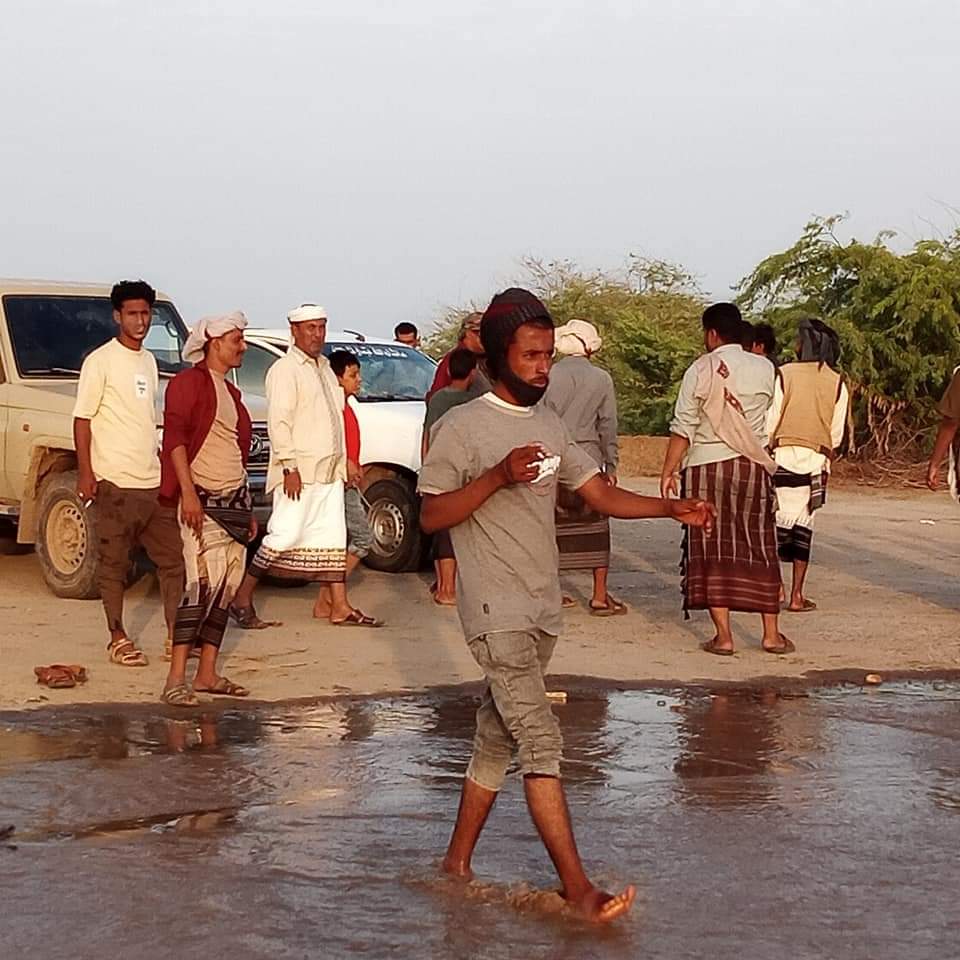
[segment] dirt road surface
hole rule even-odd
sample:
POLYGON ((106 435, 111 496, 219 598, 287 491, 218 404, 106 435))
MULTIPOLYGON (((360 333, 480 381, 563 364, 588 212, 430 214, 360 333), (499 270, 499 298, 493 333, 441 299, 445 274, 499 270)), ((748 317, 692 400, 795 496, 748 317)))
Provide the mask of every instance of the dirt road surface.
MULTIPOLYGON (((583 607, 569 612, 553 663, 554 687, 577 678, 611 680, 629 686, 760 681, 763 677, 820 682, 842 674, 857 683, 869 672, 889 676, 915 672, 946 676, 960 671, 960 568, 960 510, 945 494, 873 492, 854 488, 834 491, 819 517, 808 593, 820 606, 816 613, 782 616, 782 629, 799 647, 794 655, 777 658, 759 651, 760 625, 758 616, 735 615, 739 647, 735 658, 721 658, 702 653, 697 646, 712 635, 707 614, 698 613, 685 623, 680 608, 678 560, 681 529, 669 521, 614 522, 611 589, 632 608, 628 616, 607 619, 591 618, 583 607)), ((411 691, 478 680, 480 674, 465 645, 455 609, 434 606, 428 592, 430 574, 384 575, 362 569, 350 593, 355 605, 388 621, 384 629, 335 628, 310 618, 314 588, 263 587, 257 600, 261 615, 284 621, 283 628, 248 633, 231 626, 225 642, 225 673, 252 689, 252 699, 270 701, 354 694, 411 691)), ((110 665, 105 654, 106 636, 100 602, 58 600, 45 589, 34 554, 0 557, 0 709, 20 709, 67 703, 156 702, 167 669, 162 660, 163 626, 155 577, 149 573, 127 593, 127 627, 150 655, 150 666, 138 669, 110 665), (88 667, 90 682, 71 690, 50 690, 35 684, 34 665, 78 662, 88 667)), ((589 596, 589 573, 565 577, 564 587, 585 602, 589 596)), ((644 479, 631 486, 652 494, 654 484, 644 479)))

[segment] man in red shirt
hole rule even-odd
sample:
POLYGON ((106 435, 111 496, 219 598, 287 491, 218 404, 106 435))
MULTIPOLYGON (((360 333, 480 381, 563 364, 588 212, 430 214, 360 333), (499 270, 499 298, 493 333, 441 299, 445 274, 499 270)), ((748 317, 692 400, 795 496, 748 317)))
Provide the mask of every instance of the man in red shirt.
MULTIPOLYGON (((484 352, 479 333, 482 313, 473 312, 462 320, 458 344, 439 361, 433 382, 425 397, 425 402, 428 403, 433 395, 440 390, 451 385, 452 379, 449 367, 451 354, 457 349, 464 348, 469 350, 479 358, 483 357, 484 352)), ((478 363, 471 391, 476 397, 492 389, 483 364, 478 363)))
POLYGON ((178 374, 166 389, 159 503, 169 508, 177 508, 186 574, 185 588, 173 631, 169 673, 161 698, 166 705, 189 707, 197 703, 196 693, 245 698, 250 691, 219 673, 216 663, 228 620, 228 609, 245 571, 247 543, 258 533, 246 476, 251 437, 251 420, 238 391, 227 378, 228 372, 241 366, 246 347, 243 331, 248 322, 241 312, 201 319, 184 347, 183 358, 194 366, 178 374), (186 680, 187 659, 196 650, 200 658, 192 686, 186 680))
MULTIPOLYGON (((361 443, 359 423, 349 400, 358 394, 362 384, 360 362, 355 354, 346 350, 338 350, 331 353, 329 359, 330 365, 345 393, 344 420, 344 429, 347 464, 347 479, 345 493, 345 515, 347 531, 347 547, 346 578, 353 572, 372 547, 373 535, 368 522, 360 489, 363 478, 363 470, 360 464, 360 447, 361 443)), ((382 622, 353 608, 360 621, 355 624, 372 627, 383 626, 382 622)), ((329 616, 321 600, 315 615, 322 617, 329 616)))

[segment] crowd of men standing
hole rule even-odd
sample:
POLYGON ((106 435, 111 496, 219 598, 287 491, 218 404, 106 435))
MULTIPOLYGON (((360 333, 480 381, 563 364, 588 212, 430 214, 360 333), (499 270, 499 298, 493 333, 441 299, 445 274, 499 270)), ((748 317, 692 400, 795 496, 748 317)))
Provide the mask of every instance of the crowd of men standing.
MULTIPOLYGON (((823 504, 830 461, 841 436, 848 396, 836 368, 840 348, 835 333, 817 319, 800 324, 796 362, 775 367, 775 342, 745 323, 734 304, 714 304, 703 313, 704 353, 685 373, 677 400, 658 498, 636 495, 617 485, 617 408, 610 376, 592 362, 603 342, 594 325, 577 319, 557 328, 545 305, 528 291, 512 288, 495 296, 486 311, 465 317, 457 347, 441 360, 427 402, 420 487, 423 531, 435 535, 436 603, 457 605, 466 642, 487 681, 457 820, 443 865, 448 874, 470 876, 471 855, 516 750, 533 820, 558 872, 564 897, 590 920, 609 921, 629 909, 636 894, 632 886, 613 896, 592 886, 579 859, 560 778, 561 739, 543 682, 560 632, 561 607, 576 604, 560 590, 560 570, 590 569, 594 578, 588 610, 594 616, 626 615, 628 605, 609 593, 610 518, 671 518, 683 524, 683 609, 708 609, 717 630, 705 651, 732 656, 731 610, 761 614, 764 651, 784 655, 795 647, 778 627, 783 594, 779 559, 794 564, 788 610, 807 613, 816 607, 803 592, 815 511, 823 504)), ((230 618, 247 630, 281 625, 259 618, 252 599, 264 575, 319 583, 312 614, 336 627, 380 627, 382 623, 350 604, 346 580, 371 545, 363 504, 360 430, 348 400, 363 386, 359 358, 345 350, 324 357, 327 314, 316 304, 303 304, 289 312, 291 346, 267 373, 265 388, 271 453, 266 488, 273 505, 268 530, 248 565, 248 546, 259 534, 246 477, 252 429, 241 395, 227 376, 244 361, 246 317, 240 312, 204 318, 192 330, 182 353, 188 367, 173 378, 165 393, 162 448, 156 450, 157 365, 144 346, 156 293, 144 281, 117 283, 111 296, 119 336, 88 355, 82 367, 74 416, 79 498, 97 511, 101 591, 107 619, 109 660, 125 667, 146 666, 147 656, 123 626, 123 596, 131 551, 142 546, 157 565, 166 620, 169 673, 160 698, 170 706, 191 707, 200 693, 242 698, 251 692, 219 672, 217 655, 230 618), (192 683, 186 678, 189 659, 198 660, 192 683)), ((416 348, 420 340, 414 325, 400 325, 395 338, 416 348)))

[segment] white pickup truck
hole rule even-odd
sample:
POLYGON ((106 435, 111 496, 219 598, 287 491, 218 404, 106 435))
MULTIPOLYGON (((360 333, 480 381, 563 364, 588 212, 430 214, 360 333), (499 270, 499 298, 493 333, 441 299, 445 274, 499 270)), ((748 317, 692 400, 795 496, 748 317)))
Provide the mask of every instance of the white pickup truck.
MULTIPOLYGON (((432 383, 436 368, 434 361, 411 347, 354 333, 329 331, 324 354, 343 348, 359 356, 364 384, 359 396, 351 402, 357 414, 361 433, 361 458, 365 476, 363 490, 375 543, 365 562, 375 569, 392 572, 418 569, 425 548, 418 521, 419 505, 415 481, 420 468, 422 427, 425 413, 424 396, 432 383)), ((282 329, 248 329, 246 336, 248 347, 242 368, 236 372, 236 382, 246 395, 263 394, 266 369, 289 348, 289 333, 282 329)))

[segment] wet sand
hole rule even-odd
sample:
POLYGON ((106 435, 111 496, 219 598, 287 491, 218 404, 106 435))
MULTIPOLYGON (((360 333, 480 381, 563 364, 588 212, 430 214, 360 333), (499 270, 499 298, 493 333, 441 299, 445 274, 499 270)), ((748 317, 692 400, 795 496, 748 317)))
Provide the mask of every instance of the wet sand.
POLYGON ((583 857, 598 880, 611 887, 638 884, 635 909, 613 927, 597 930, 566 914, 552 870, 528 817, 517 776, 509 777, 477 849, 475 882, 466 887, 440 879, 436 866, 454 817, 462 772, 470 752, 475 702, 462 694, 250 708, 172 719, 157 706, 62 708, 0 716, 0 823, 15 829, 0 841, 0 927, 5 955, 61 958, 134 955, 142 960, 183 960, 330 957, 543 958, 684 960, 736 957, 746 960, 935 960, 956 955, 955 893, 960 876, 960 772, 958 768, 957 685, 908 683, 783 695, 763 687, 744 692, 616 693, 577 698, 555 708, 565 739, 564 779, 583 857))
MULTIPOLYGON (((871 671, 885 676, 955 676, 960 670, 960 590, 957 557, 960 540, 960 510, 947 496, 924 493, 889 494, 852 488, 832 490, 827 508, 819 514, 808 593, 821 607, 815 614, 783 615, 782 628, 798 645, 796 654, 778 659, 759 651, 759 617, 736 615, 740 650, 732 659, 703 654, 697 646, 712 635, 706 613, 683 621, 679 593, 679 527, 667 521, 614 522, 611 590, 632 607, 628 617, 591 618, 583 608, 569 612, 553 663, 554 685, 652 687, 676 684, 706 685, 779 683, 816 685, 843 680, 858 683, 871 671)), ((252 689, 254 700, 279 701, 416 691, 475 682, 480 674, 464 644, 455 610, 435 606, 428 595, 429 574, 383 575, 362 569, 351 595, 356 605, 389 621, 383 630, 336 628, 310 619, 313 588, 263 587, 257 600, 261 615, 285 621, 284 628, 260 632, 229 631, 225 644, 227 674, 252 689)), ((0 556, 0 709, 11 710, 76 703, 152 703, 162 687, 166 666, 161 660, 163 629, 155 578, 147 574, 127 595, 127 625, 152 658, 148 669, 122 668, 108 664, 100 603, 57 600, 43 586, 35 555, 0 556), (86 664, 90 682, 72 690, 49 690, 36 685, 32 667, 57 662, 86 664)), ((565 587, 586 602, 589 595, 589 574, 565 577, 565 587)), ((653 493, 653 483, 640 480, 630 486, 653 493)))

